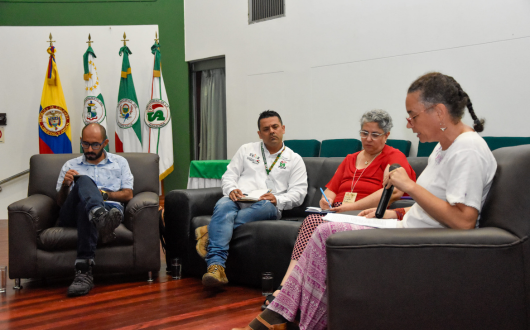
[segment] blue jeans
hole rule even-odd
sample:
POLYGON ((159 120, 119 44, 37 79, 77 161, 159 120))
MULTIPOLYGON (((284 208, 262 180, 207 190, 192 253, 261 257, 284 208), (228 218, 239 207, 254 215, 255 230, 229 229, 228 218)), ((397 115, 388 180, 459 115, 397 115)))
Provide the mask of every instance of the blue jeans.
POLYGON ((278 213, 277 208, 270 201, 264 200, 252 204, 248 203, 233 202, 229 197, 223 197, 216 203, 211 221, 208 227, 209 239, 208 252, 206 258, 207 266, 214 264, 220 265, 224 267, 228 254, 229 245, 234 229, 245 223, 260 220, 273 220, 277 219, 278 213))
POLYGON ((117 206, 104 203, 101 193, 93 180, 89 176, 82 175, 76 180, 75 184, 70 192, 60 210, 58 226, 63 227, 76 227, 78 232, 77 251, 77 259, 94 259, 98 238, 98 232, 95 226, 89 219, 89 213, 93 208, 104 207, 108 210, 114 207, 119 208, 123 212, 123 207, 120 205, 117 206))

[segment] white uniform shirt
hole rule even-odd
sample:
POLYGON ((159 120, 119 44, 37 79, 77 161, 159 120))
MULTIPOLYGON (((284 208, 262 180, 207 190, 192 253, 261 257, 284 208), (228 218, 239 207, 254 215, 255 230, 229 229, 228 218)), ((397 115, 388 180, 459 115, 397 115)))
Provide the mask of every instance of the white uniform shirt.
MULTIPOLYGON (((497 167, 496 161, 485 141, 475 132, 468 132, 460 134, 447 150, 443 150, 439 142, 428 159, 428 164, 416 182, 437 197, 453 205, 459 203, 478 209, 477 227, 480 216, 480 212, 491 186, 497 167)), ((405 215, 403 221, 398 222, 398 227, 409 228, 445 228, 447 227, 434 219, 416 202, 405 215)))
MULTIPOLYGON (((306 168, 301 156, 286 147, 278 160, 268 175, 265 169, 261 148, 262 142, 255 142, 242 145, 232 159, 225 173, 222 178, 222 187, 224 196, 228 197, 231 191, 238 189, 245 193, 260 189, 267 189, 266 181, 268 177, 272 180, 274 187, 273 193, 277 200, 277 207, 279 211, 291 209, 302 204, 307 193, 307 175, 306 168)), ((267 166, 270 168, 277 156, 282 151, 283 147, 276 153, 271 155, 265 146, 263 148, 267 162, 267 166)))

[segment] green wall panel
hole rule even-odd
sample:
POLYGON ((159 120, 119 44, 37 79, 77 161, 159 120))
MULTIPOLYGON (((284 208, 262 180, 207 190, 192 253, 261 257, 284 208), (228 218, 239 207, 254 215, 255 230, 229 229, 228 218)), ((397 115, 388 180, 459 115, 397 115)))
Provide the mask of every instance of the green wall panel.
POLYGON ((165 180, 165 191, 186 187, 191 154, 190 129, 190 99, 188 66, 185 61, 184 24, 184 7, 183 0, 155 0, 157 1, 108 2, 66 3, 62 2, 52 3, 4 2, 0 1, 0 26, 79 26, 102 25, 137 25, 158 24, 163 55, 163 74, 172 113, 174 154, 175 169, 165 180), (88 11, 95 14, 87 15, 88 11))

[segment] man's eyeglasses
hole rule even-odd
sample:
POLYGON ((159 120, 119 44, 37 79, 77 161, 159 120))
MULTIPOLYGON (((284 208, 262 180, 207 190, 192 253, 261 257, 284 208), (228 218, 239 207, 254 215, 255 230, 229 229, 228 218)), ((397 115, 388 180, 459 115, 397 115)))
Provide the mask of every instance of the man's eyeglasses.
POLYGON ((406 117, 407 122, 412 126, 413 124, 413 120, 423 112, 424 112, 434 107, 435 105, 432 106, 427 108, 421 111, 417 114, 414 116, 410 117, 406 117))
POLYGON ((383 133, 371 132, 366 131, 364 130, 360 130, 359 133, 360 133, 360 137, 364 139, 368 138, 368 136, 371 136, 373 140, 377 140, 379 138, 383 135, 384 135, 383 133))
POLYGON ((83 141, 80 144, 83 149, 89 149, 87 148, 92 147, 93 150, 99 150, 103 144, 104 143, 90 143, 83 141))

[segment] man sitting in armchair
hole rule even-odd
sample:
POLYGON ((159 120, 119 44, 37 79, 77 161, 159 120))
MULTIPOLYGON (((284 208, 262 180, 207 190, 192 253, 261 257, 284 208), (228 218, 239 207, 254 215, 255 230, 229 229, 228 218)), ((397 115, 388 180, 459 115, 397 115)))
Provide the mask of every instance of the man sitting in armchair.
POLYGON ((281 218, 281 211, 291 209, 302 204, 307 193, 307 173, 302 157, 283 144, 283 136, 285 129, 279 114, 274 111, 268 110, 261 113, 258 119, 258 135, 262 142, 249 143, 241 146, 232 159, 222 179, 222 187, 224 196, 216 203, 210 225, 196 228, 197 248, 198 254, 207 261, 207 272, 202 279, 203 285, 207 287, 217 287, 227 284, 228 280, 225 274, 225 264, 228 254, 228 247, 234 230, 239 226, 248 222, 260 220, 275 220, 281 218), (259 200, 254 202, 241 202, 247 193, 260 192, 259 200))
POLYGON ((106 129, 99 124, 94 123, 86 126, 82 129, 81 145, 83 149, 84 155, 67 161, 62 168, 57 183, 57 204, 61 206, 58 225, 64 227, 76 227, 78 233, 77 256, 75 263, 75 279, 68 289, 68 296, 77 296, 86 295, 93 287, 92 268, 95 264, 94 260, 98 237, 101 236, 101 242, 108 243, 116 238, 114 231, 124 218, 124 204, 133 198, 133 177, 126 159, 121 156, 109 153, 104 150, 109 141, 106 137, 106 129))

